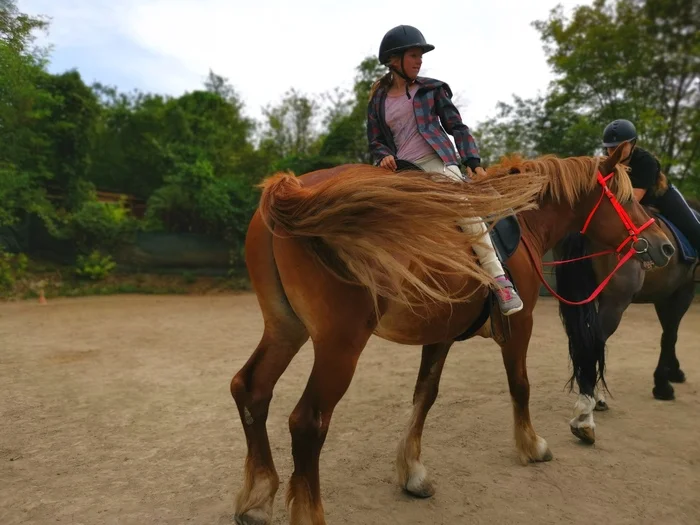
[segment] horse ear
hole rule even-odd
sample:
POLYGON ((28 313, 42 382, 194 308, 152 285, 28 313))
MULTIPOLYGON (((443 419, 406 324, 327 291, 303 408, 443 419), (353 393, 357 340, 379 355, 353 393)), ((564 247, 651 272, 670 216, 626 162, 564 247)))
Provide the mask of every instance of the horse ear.
POLYGON ((611 155, 607 157, 601 166, 601 173, 606 176, 613 172, 615 167, 622 159, 626 159, 631 153, 632 144, 628 141, 620 143, 611 155))

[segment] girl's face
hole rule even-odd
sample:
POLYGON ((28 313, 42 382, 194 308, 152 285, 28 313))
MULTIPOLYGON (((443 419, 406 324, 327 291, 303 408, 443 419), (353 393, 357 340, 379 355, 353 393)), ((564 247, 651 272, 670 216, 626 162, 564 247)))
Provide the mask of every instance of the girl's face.
MULTIPOLYGON (((623 150, 623 156, 622 160, 619 162, 622 164, 628 165, 629 160, 631 160, 629 158, 635 146, 630 143, 630 146, 628 150, 623 150), (625 152, 627 156, 625 156, 625 152)), ((616 148, 617 147, 610 147, 606 148, 609 157, 610 156, 614 153, 614 152, 616 148)))
MULTIPOLYGON (((403 72, 408 78, 415 79, 418 75, 422 65, 422 61, 423 51, 419 48, 410 48, 404 53, 403 64, 403 72)), ((401 57, 393 57, 392 64, 397 70, 401 71, 401 57)))

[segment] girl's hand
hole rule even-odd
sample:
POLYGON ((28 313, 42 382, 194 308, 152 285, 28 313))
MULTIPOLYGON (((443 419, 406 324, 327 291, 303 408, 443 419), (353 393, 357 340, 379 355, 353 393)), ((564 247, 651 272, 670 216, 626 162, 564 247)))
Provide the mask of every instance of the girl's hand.
POLYGON ((480 177, 485 176, 486 176, 486 173, 483 167, 479 166, 478 168, 477 166, 473 172, 468 166, 466 169, 467 174, 470 178, 474 178, 476 176, 475 175, 480 177))
POLYGON ((394 171, 397 169, 397 165, 394 156, 390 155, 388 155, 383 158, 380 162, 380 167, 394 171))

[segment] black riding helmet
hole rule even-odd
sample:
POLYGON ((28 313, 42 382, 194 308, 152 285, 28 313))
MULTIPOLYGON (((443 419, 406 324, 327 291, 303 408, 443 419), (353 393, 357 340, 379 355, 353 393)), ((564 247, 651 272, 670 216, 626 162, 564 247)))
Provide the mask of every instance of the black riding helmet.
POLYGON ((407 81, 406 90, 407 97, 410 98, 408 87, 409 78, 403 72, 403 53, 407 50, 415 47, 419 48, 425 53, 434 50, 435 46, 428 44, 423 35, 417 28, 407 25, 400 25, 389 30, 384 36, 381 42, 378 56, 380 63, 389 67, 396 73, 407 81), (401 71, 395 69, 388 66, 391 56, 401 54, 401 71))
POLYGON ((635 126, 631 121, 623 119, 617 119, 606 126, 603 135, 603 145, 605 148, 618 146, 621 143, 627 141, 636 141, 637 135, 635 126))
POLYGON ((417 28, 407 25, 400 25, 388 31, 384 36, 381 42, 379 50, 379 60, 382 64, 387 65, 392 55, 403 53, 408 49, 415 47, 421 48, 424 53, 434 50, 434 46, 427 43, 423 35, 417 28))

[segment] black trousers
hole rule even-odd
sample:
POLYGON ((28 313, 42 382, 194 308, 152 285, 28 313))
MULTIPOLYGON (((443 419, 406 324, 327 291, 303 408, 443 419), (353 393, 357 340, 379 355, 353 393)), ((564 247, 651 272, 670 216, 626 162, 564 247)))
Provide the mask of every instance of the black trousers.
POLYGON ((696 250, 700 251, 700 220, 698 220, 698 215, 688 204, 682 195, 675 186, 670 184, 665 194, 655 198, 651 205, 657 207, 661 213, 677 226, 687 237, 696 250))

